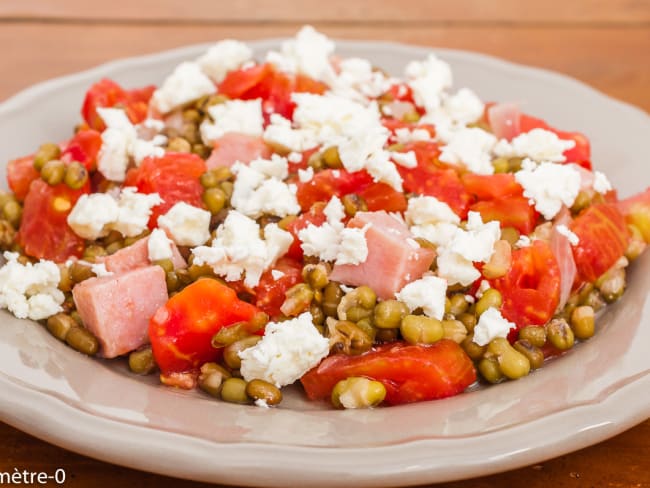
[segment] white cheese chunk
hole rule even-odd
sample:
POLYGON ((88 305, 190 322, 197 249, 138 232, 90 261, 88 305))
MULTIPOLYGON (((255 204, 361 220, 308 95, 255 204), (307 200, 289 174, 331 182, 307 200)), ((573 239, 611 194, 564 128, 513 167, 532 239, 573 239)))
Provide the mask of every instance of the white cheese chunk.
POLYGON ((406 285, 395 295, 397 299, 405 304, 411 312, 418 308, 422 308, 423 312, 428 316, 440 320, 444 317, 447 285, 446 280, 435 276, 425 276, 406 285))
POLYGON ((610 182, 605 174, 599 171, 594 171, 594 176, 593 189, 599 193, 604 194, 612 190, 612 186, 610 182))
POLYGON ((480 346, 484 346, 490 343, 494 339, 498 337, 506 338, 510 330, 517 327, 515 323, 509 321, 504 318, 499 310, 493 307, 489 307, 486 311, 482 313, 474 329, 474 333, 473 342, 480 346))
POLYGON ((60 272, 57 264, 51 261, 43 260, 35 264, 29 263, 24 265, 17 261, 19 254, 5 251, 4 256, 7 261, 0 269, 0 308, 6 308, 19 319, 28 318, 32 320, 41 320, 62 311, 61 305, 65 298, 63 293, 57 288, 60 280, 60 272))
POLYGON ((312 167, 308 167, 306 170, 300 169, 298 171, 298 177, 300 182, 302 183, 306 183, 312 180, 314 176, 314 172, 312 167))
POLYGON ((217 236, 212 242, 211 246, 201 246, 193 249, 194 261, 197 265, 205 264, 209 265, 217 275, 222 276, 228 281, 238 281, 244 274, 244 285, 251 287, 256 287, 263 272, 274 264, 280 257, 286 253, 293 241, 291 234, 281 229, 275 224, 268 224, 264 229, 264 238, 260 237, 260 227, 255 221, 237 211, 233 210, 229 212, 226 219, 217 230, 217 236))
POLYGON ((573 232, 564 224, 556 225, 556 229, 558 233, 566 237, 571 245, 575 246, 579 244, 579 237, 573 232))
POLYGON ((176 67, 172 74, 167 77, 162 84, 153 94, 150 102, 152 106, 162 114, 166 114, 174 109, 199 98, 205 95, 209 95, 216 92, 216 87, 209 77, 203 73, 199 64, 192 62, 183 62, 176 67))
POLYGON ((463 286, 467 286, 471 284, 481 276, 480 272, 476 269, 471 261, 445 247, 440 249, 437 259, 437 275, 447 281, 451 285, 458 283, 463 286))
POLYGON ((475 122, 482 117, 485 107, 483 103, 473 91, 467 88, 462 88, 454 95, 447 97, 443 102, 443 108, 451 119, 456 122, 465 125, 475 122))
POLYGON ((88 240, 94 240, 109 234, 109 224, 116 222, 118 218, 119 212, 118 202, 109 194, 99 193, 83 194, 78 200, 67 218, 67 223, 78 236, 88 240))
POLYGON ((451 86, 453 81, 452 72, 449 64, 436 57, 434 54, 430 54, 424 61, 412 61, 406 66, 405 73, 408 80, 408 84, 412 90, 415 102, 420 106, 424 107, 426 111, 436 110, 440 105, 443 92, 451 86))
POLYGON ((494 251, 494 245, 500 237, 500 229, 499 222, 494 221, 483 223, 480 214, 472 211, 468 213, 468 219, 465 232, 459 228, 450 242, 447 247, 467 260, 475 262, 488 262, 494 251))
POLYGON ((465 128, 458 131, 454 132, 448 144, 442 147, 442 151, 439 159, 444 162, 455 165, 463 165, 470 171, 480 174, 492 174, 494 169, 491 163, 491 152, 496 142, 496 138, 491 134, 479 128, 465 128))
POLYGON ((141 234, 146 228, 154 206, 161 204, 163 202, 160 196, 156 193, 148 194, 138 193, 135 187, 126 187, 123 188, 118 201, 118 215, 117 220, 109 225, 110 230, 116 230, 126 237, 132 237, 141 234))
POLYGON ((97 157, 97 168, 99 172, 109 180, 119 182, 124 181, 126 173, 130 160, 129 154, 133 140, 127 133, 115 128, 108 128, 101 133, 102 144, 97 157))
POLYGON ((103 263, 89 263, 90 265, 91 270, 97 277, 110 276, 114 274, 113 272, 108 271, 105 264, 103 263))
POLYGON ((159 227, 165 230, 170 237, 177 245, 186 246, 198 246, 203 244, 209 240, 210 236, 209 226, 211 217, 210 212, 183 202, 179 202, 170 208, 166 214, 160 216, 157 221, 159 227))
POLYGON ((258 159, 247 165, 237 162, 231 169, 236 176, 231 199, 231 203, 234 208, 246 216, 257 218, 264 214, 269 214, 281 217, 298 214, 300 209, 296 196, 296 185, 288 184, 283 181, 288 176, 288 164, 287 159, 273 154, 270 160, 258 159))
POLYGON ((414 151, 409 151, 404 153, 402 152, 391 152, 390 156, 393 161, 401 166, 408 168, 413 168, 417 167, 418 162, 417 161, 416 155, 414 151))
POLYGON ((509 158, 516 157, 525 157, 536 161, 563 162, 567 159, 563 154, 566 150, 573 148, 576 142, 572 140, 562 140, 553 132, 540 128, 536 128, 527 133, 523 133, 517 136, 510 142, 504 139, 500 140, 494 147, 494 152, 497 156, 509 158))
POLYGON ((432 196, 419 196, 408 199, 408 207, 404 215, 407 223, 411 225, 429 224, 443 222, 458 224, 460 223, 460 219, 447 204, 432 196))
POLYGON ((245 63, 252 59, 252 51, 246 44, 236 40, 229 39, 225 39, 210 47, 207 52, 197 59, 196 62, 204 73, 216 83, 222 82, 228 72, 239 68, 245 63))
POLYGON ((298 154, 294 158, 299 157, 298 162, 303 158, 299 153, 316 146, 318 142, 311 131, 307 130, 293 128, 290 121, 278 114, 272 114, 270 118, 270 123, 265 129, 263 135, 264 141, 272 145, 277 146, 298 154))
POLYGON ((402 144, 407 144, 412 142, 423 141, 427 141, 432 140, 430 133, 425 129, 420 129, 416 128, 412 129, 404 128, 399 128, 394 131, 394 137, 396 142, 402 144))
POLYGON ((168 259, 172 259, 173 254, 170 240, 162 229, 157 228, 152 231, 148 238, 147 245, 149 261, 153 262, 168 259))
POLYGON ((373 70, 372 64, 368 60, 359 58, 347 58, 339 63, 339 69, 338 76, 330 82, 331 92, 349 99, 366 103, 368 99, 374 99, 378 97, 389 90, 392 80, 379 70, 373 70))
POLYGON ((515 179, 524 189, 524 196, 530 199, 536 208, 547 220, 551 220, 561 209, 563 205, 571 208, 580 190, 580 184, 581 180, 579 172, 570 166, 544 162, 537 166, 527 158, 522 165, 522 169, 515 174, 515 179))
POLYGON ((239 353, 241 360, 240 372, 245 380, 261 379, 280 387, 291 384, 300 378, 308 371, 319 364, 321 360, 329 354, 329 341, 321 335, 312 323, 312 317, 309 312, 305 312, 296 318, 279 323, 271 322, 266 325, 264 337, 255 345, 239 353))
POLYGON ((261 99, 249 100, 251 101, 235 100, 231 100, 224 103, 213 105, 208 108, 208 113, 213 121, 206 118, 200 125, 200 131, 202 139, 205 144, 211 144, 228 132, 234 132, 252 135, 262 135, 263 131, 263 119, 261 99))
POLYGON ((336 76, 329 59, 335 49, 335 44, 324 35, 318 32, 312 26, 304 26, 293 39, 282 42, 281 52, 270 51, 266 58, 267 62, 274 64, 279 70, 301 73, 315 79, 330 82, 336 76))

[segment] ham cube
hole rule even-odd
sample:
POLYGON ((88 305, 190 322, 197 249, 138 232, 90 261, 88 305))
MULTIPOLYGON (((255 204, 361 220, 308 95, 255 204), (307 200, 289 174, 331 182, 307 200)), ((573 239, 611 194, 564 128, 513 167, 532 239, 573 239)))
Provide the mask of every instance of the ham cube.
POLYGON ((357 265, 335 265, 331 274, 330 279, 354 286, 367 285, 373 289, 378 297, 385 300, 395 298, 395 293, 399 291, 408 283, 419 279, 428 270, 436 255, 434 250, 420 247, 405 224, 384 211, 377 212, 359 212, 348 223, 349 227, 363 228, 366 224, 371 224, 365 234, 369 253, 366 261, 357 265))
MULTIPOLYGON (((151 265, 148 253, 148 241, 149 237, 145 237, 107 257, 97 260, 103 263, 108 271, 117 273, 151 265)), ((172 242, 170 242, 172 249, 172 260, 175 269, 183 269, 187 267, 187 264, 181 255, 176 245, 172 242)))
POLYGON ((214 147, 210 156, 206 161, 206 165, 209 170, 221 166, 231 167, 234 163, 238 161, 246 164, 258 158, 269 158, 271 154, 269 147, 264 142, 260 136, 256 136, 233 132, 225 134, 214 142, 214 147))
POLYGON ((148 328, 150 319, 158 309, 166 303, 168 296, 164 270, 159 266, 142 267, 108 276, 87 279, 74 287, 72 293, 77 310, 86 328, 96 336, 100 344, 100 354, 106 358, 113 358, 129 352, 148 342, 148 328))

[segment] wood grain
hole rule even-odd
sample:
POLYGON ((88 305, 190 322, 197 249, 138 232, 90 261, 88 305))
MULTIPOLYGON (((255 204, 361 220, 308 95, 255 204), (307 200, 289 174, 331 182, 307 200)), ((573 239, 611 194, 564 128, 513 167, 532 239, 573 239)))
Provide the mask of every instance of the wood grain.
MULTIPOLYGON (((608 94, 650 111, 650 0, 602 0, 525 2, 520 0, 435 0, 328 0, 276 1, 250 0, 230 1, 204 0, 115 0, 111 2, 84 2, 78 0, 0 0, 0 44, 5 48, 0 59, 0 101, 35 82, 91 67, 115 58, 145 54, 192 43, 213 41, 226 37, 249 39, 291 35, 302 23, 311 23, 329 35, 340 38, 392 40, 429 46, 472 50, 565 73, 579 79, 608 94)), ((533 466, 483 478, 439 485, 443 488, 580 487, 636 488, 650 487, 650 419, 612 439, 574 453, 533 466)), ((0 472, 24 469, 50 472, 62 466, 68 474, 65 486, 76 488, 104 488, 120 486, 195 488, 217 486, 183 481, 110 465, 53 446, 0 423, 0 472)))
POLYGON ((112 2, 82 2, 75 0, 3 0, 0 4, 0 18, 28 19, 32 18, 73 20, 86 19, 109 20, 135 20, 141 22, 169 21, 174 23, 191 21, 203 23, 218 22, 299 22, 328 22, 341 24, 383 22, 390 24, 437 22, 486 23, 492 22, 541 23, 607 23, 641 24, 650 22, 650 0, 593 0, 573 1, 549 0, 542 2, 529 2, 518 0, 487 1, 483 0, 430 1, 416 0, 385 1, 367 0, 330 0, 325 3, 321 0, 279 1, 168 0, 144 0, 136 1, 120 0, 112 2))
MULTIPOLYGON (((514 61, 559 71, 584 81, 612 96, 637 105, 650 112, 650 61, 650 29, 623 27, 594 28, 502 26, 486 26, 479 28, 455 27, 403 27, 389 29, 364 25, 352 29, 345 27, 324 25, 321 30, 333 37, 356 39, 379 39, 413 43, 427 46, 466 49, 498 56, 514 61)), ((290 35, 298 29, 299 24, 245 26, 225 25, 221 26, 135 25, 98 24, 92 26, 92 35, 85 24, 24 23, 0 25, 0 45, 11 46, 0 58, 0 72, 18 74, 0 77, 0 100, 35 82, 87 68, 120 57, 149 53, 193 43, 214 41, 226 37, 249 39, 290 35), (53 62, 51 53, 57 53, 53 62), (24 41, 16 43, 17 37, 24 41)))

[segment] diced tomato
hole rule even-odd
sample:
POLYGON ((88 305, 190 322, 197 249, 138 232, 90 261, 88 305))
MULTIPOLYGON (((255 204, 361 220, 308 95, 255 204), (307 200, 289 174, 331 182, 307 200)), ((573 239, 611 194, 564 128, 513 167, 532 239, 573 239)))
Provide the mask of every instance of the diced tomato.
POLYGON ((216 360, 221 352, 211 346, 211 339, 218 331, 235 323, 249 320, 259 311, 255 306, 238 299, 233 289, 213 279, 203 278, 193 283, 169 299, 165 305, 159 308, 150 320, 149 329, 149 337, 156 362, 163 374, 195 370, 200 367, 203 363, 216 360))
POLYGON ((40 177, 40 173, 34 168, 33 160, 33 156, 28 156, 10 161, 7 165, 7 177, 8 185, 19 201, 23 201, 28 192, 32 182, 40 177))
POLYGON ((136 186, 139 192, 146 193, 158 193, 164 202, 153 209, 149 222, 149 227, 154 229, 159 216, 164 214, 179 201, 198 207, 203 208, 202 196, 203 190, 199 178, 207 170, 205 161, 195 154, 168 152, 161 158, 148 157, 144 159, 139 167, 128 171, 125 182, 125 186, 136 186))
POLYGON ((348 194, 355 193, 359 193, 366 188, 372 183, 372 178, 367 172, 363 171, 351 173, 343 169, 337 170, 330 169, 317 172, 312 179, 306 182, 298 182, 296 195, 299 203, 303 211, 310 209, 315 202, 327 202, 334 196, 341 197, 348 194))
POLYGON ((494 221, 499 221, 502 228, 507 227, 513 227, 518 230, 521 234, 529 234, 535 228, 539 215, 537 211, 530 205, 528 199, 522 196, 511 196, 492 200, 479 201, 473 204, 469 209, 473 211, 480 212, 483 222, 494 221))
POLYGON ((520 119, 520 129, 522 133, 528 132, 536 128, 544 129, 555 133, 560 139, 567 140, 574 140, 575 146, 563 153, 566 158, 567 163, 575 163, 587 169, 592 170, 590 148, 590 143, 586 136, 578 132, 561 131, 551 126, 543 120, 525 114, 521 114, 520 119))
POLYGON ((358 193, 366 203, 369 211, 377 211, 384 210, 388 212, 404 212, 407 208, 407 202, 403 193, 396 190, 388 184, 381 182, 373 183, 358 193))
POLYGON ((32 183, 24 202, 22 218, 17 239, 24 249, 26 254, 37 258, 63 262, 71 257, 80 257, 84 249, 84 240, 75 234, 73 230, 67 225, 67 217, 78 199, 83 194, 89 192, 89 182, 81 190, 73 190, 63 183, 52 187, 40 179, 36 179, 32 183))
POLYGON ((77 161, 83 164, 89 172, 96 168, 97 157, 102 144, 101 134, 98 131, 91 129, 80 130, 67 144, 61 155, 60 159, 67 163, 77 161))
POLYGON ((522 195, 523 189, 515 179, 513 174, 503 174, 483 175, 470 172, 466 172, 461 177, 462 182, 469 193, 475 196, 479 200, 491 200, 518 195, 522 195))
POLYGON ((531 325, 543 325, 551 318, 558 304, 560 291, 560 276, 558 264, 547 242, 539 240, 534 240, 531 246, 517 249, 512 252, 512 266, 506 275, 491 281, 491 285, 501 293, 503 301, 501 312, 505 318, 515 323, 519 328, 531 325))
POLYGON ((298 233, 303 229, 307 227, 311 224, 318 226, 322 225, 326 221, 326 217, 323 211, 325 204, 321 203, 317 203, 308 211, 303 213, 294 220, 288 224, 287 230, 292 234, 294 240, 286 255, 291 258, 298 260, 303 259, 303 252, 301 246, 301 242, 298 237, 298 233))
POLYGON ((295 105, 291 99, 291 94, 295 92, 307 92, 321 94, 327 89, 326 85, 303 75, 293 76, 276 70, 272 65, 267 63, 229 72, 224 80, 219 84, 218 91, 232 98, 248 100, 261 98, 264 112, 266 119, 270 113, 277 113, 291 120, 295 105))
POLYGON ((590 282, 594 281, 612 266, 625 253, 629 240, 629 234, 626 224, 625 219, 615 204, 605 203, 590 206, 571 222, 570 228, 579 238, 578 244, 573 247, 573 253, 579 277, 590 282))
POLYGON ((438 399, 455 395, 463 391, 476 380, 476 372, 472 362, 460 346, 451 340, 443 339, 429 346, 407 344, 398 342, 377 347, 361 355, 353 356, 338 354, 327 358, 300 379, 309 399, 313 400, 328 398, 337 382, 353 376, 360 376, 379 381, 385 386, 387 392, 385 402, 391 405, 438 399))
POLYGON ((645 191, 621 201, 617 204, 619 209, 624 216, 627 223, 635 226, 641 233, 646 243, 650 243, 650 186, 645 191))
POLYGON ((402 166, 396 166, 403 179, 403 186, 405 191, 423 195, 433 196, 448 204, 454 212, 462 218, 466 218, 470 203, 474 200, 472 196, 468 193, 455 170, 441 163, 438 159, 440 152, 438 145, 434 142, 420 141, 405 145, 403 152, 414 151, 418 164, 416 168, 406 168, 402 166))
POLYGON ((148 103, 155 89, 154 85, 132 90, 125 90, 118 84, 110 79, 104 78, 90 87, 86 94, 81 111, 82 116, 91 128, 101 131, 105 128, 105 124, 97 112, 97 108, 121 106, 125 110, 132 123, 140 123, 146 118, 148 109, 148 103))
POLYGON ((261 277, 259 283, 255 288, 255 305, 261 310, 266 313, 272 318, 276 318, 281 315, 280 308, 286 299, 285 294, 288 289, 297 284, 303 281, 302 276, 302 262, 284 256, 278 260, 272 268, 264 272, 261 277), (279 272, 284 273, 278 279, 273 276, 279 272))

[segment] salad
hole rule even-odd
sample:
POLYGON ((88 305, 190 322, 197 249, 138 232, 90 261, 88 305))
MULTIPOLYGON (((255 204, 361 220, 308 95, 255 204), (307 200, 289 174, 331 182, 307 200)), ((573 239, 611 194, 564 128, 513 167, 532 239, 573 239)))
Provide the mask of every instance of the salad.
POLYGON ((650 239, 650 190, 621 200, 604 173, 592 168, 589 140, 581 133, 562 130, 521 111, 515 103, 483 101, 469 88, 453 89, 451 66, 433 55, 407 63, 402 77, 391 76, 364 59, 339 57, 331 40, 307 26, 259 60, 245 43, 232 40, 219 41, 199 58, 181 63, 157 86, 126 88, 106 78, 89 87, 81 107, 82 120, 69 140, 47 143, 6 165, 10 192, 0 193, 0 246, 5 259, 0 271, 0 306, 18 317, 39 322, 55 337, 81 353, 109 359, 125 358, 134 374, 158 374, 163 385, 186 389, 198 388, 223 401, 267 407, 281 403, 283 386, 299 383, 310 400, 329 400, 336 408, 364 408, 438 399, 461 393, 476 382, 495 384, 524 377, 595 333, 597 313, 625 293, 627 266, 643 253, 650 239))

